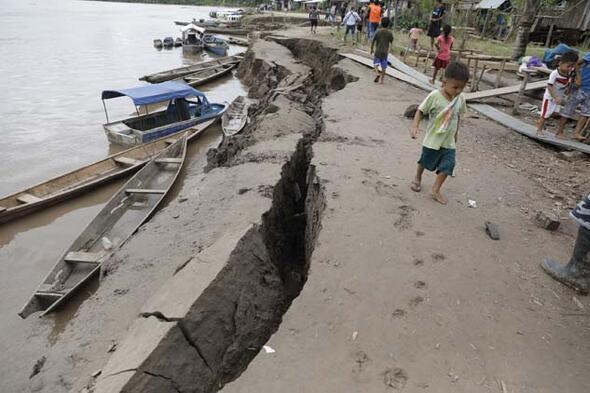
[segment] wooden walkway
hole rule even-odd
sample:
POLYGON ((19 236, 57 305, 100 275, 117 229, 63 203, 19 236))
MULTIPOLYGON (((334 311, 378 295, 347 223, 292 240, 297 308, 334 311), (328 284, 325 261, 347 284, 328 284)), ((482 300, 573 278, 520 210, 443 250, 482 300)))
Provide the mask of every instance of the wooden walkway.
MULTIPOLYGON (((467 105, 473 110, 517 132, 537 141, 553 145, 568 150, 576 150, 590 155, 590 145, 571 140, 561 139, 557 139, 553 135, 539 136, 536 133, 536 128, 487 104, 475 104, 471 103, 467 105)), ((400 80, 427 91, 431 91, 434 87, 428 82, 428 76, 403 63, 394 56, 390 54, 388 60, 394 69, 387 68, 386 74, 400 80)), ((369 67, 373 67, 373 62, 368 57, 352 54, 345 53, 340 55, 369 67)), ((546 81, 540 81, 529 84, 535 88, 539 88, 534 83, 546 85, 546 81)), ((494 90, 504 90, 509 88, 493 89, 494 90)), ((485 93, 485 91, 473 93, 474 94, 485 93)), ((356 51, 367 53, 363 51, 358 50, 356 51)), ((513 93, 512 91, 503 94, 513 93)))

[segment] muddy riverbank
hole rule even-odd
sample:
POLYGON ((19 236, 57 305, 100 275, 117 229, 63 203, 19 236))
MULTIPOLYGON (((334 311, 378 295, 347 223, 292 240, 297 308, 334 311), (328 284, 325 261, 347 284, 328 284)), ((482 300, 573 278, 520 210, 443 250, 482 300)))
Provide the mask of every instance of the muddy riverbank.
MULTIPOLYGON (((405 107, 422 99, 426 93, 389 78, 383 86, 373 84, 371 70, 337 56, 338 45, 327 34, 310 41, 306 29, 291 29, 255 42, 238 72, 257 104, 250 110, 251 122, 241 135, 224 142, 203 159, 188 166, 177 195, 108 262, 100 287, 78 307, 52 347, 23 347, 36 355, 28 362, 19 362, 13 370, 21 390, 43 392, 92 390, 96 392, 185 392, 320 391, 324 392, 396 390, 450 392, 491 392, 498 391, 541 392, 588 390, 587 367, 590 327, 569 290, 561 287, 539 272, 538 263, 545 254, 566 260, 573 240, 573 226, 566 223, 554 234, 534 227, 523 207, 552 206, 554 202, 519 161, 523 151, 533 150, 540 160, 550 160, 555 154, 489 121, 470 117, 463 124, 457 175, 447 186, 449 206, 438 206, 425 194, 414 194, 408 189, 420 145, 406 136, 410 121, 402 117, 405 107), (489 219, 500 226, 501 240, 496 242, 486 237, 482 223, 489 219), (37 359, 44 359, 38 373, 27 380, 37 359), (468 208, 467 199, 476 199, 478 208, 468 208)), ((585 309, 590 307, 586 298, 577 298, 585 309)))

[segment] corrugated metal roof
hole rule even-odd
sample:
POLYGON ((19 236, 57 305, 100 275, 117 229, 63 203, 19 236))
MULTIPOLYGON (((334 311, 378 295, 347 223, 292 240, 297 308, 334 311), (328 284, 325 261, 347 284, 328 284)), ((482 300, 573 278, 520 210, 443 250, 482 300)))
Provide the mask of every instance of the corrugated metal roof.
POLYGON ((499 8, 502 4, 506 2, 508 0, 483 0, 474 8, 479 9, 495 9, 499 8))

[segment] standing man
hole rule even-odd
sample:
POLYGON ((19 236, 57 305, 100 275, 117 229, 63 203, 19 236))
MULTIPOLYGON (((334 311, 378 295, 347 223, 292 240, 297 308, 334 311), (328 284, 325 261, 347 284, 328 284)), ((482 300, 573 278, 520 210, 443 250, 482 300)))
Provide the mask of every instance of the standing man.
POLYGON ((311 34, 316 34, 317 32, 318 21, 319 15, 317 8, 314 6, 312 6, 310 11, 309 13, 309 17, 311 29, 311 34))
POLYGON ((346 42, 347 35, 348 35, 350 31, 351 37, 351 41, 354 41, 356 25, 362 20, 355 10, 352 6, 350 10, 343 18, 342 23, 346 28, 343 40, 346 42))
POLYGON ((542 262, 541 266, 546 273, 556 280, 576 290, 583 295, 587 295, 590 289, 590 193, 570 213, 570 217, 577 222, 580 226, 571 259, 567 265, 562 265, 553 259, 547 258, 542 262))
POLYGON ((445 8, 441 0, 437 0, 434 8, 431 15, 427 34, 431 39, 431 44, 430 42, 431 50, 434 46, 434 44, 436 37, 437 39, 441 32, 442 21, 444 17, 445 13, 445 8))
POLYGON ((368 26, 368 34, 369 40, 372 40, 376 33, 378 27, 381 20, 381 15, 382 11, 381 7, 378 2, 378 0, 370 0, 368 14, 369 12, 368 21, 369 21, 368 26))

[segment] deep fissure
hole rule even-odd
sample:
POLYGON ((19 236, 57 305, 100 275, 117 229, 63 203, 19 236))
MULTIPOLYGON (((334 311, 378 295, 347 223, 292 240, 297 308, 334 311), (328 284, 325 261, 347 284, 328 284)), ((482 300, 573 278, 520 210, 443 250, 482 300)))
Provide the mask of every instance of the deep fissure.
MULTIPOLYGON (((204 291, 183 319, 168 318, 158 311, 144 314, 144 318, 152 316, 164 322, 177 323, 124 387, 124 392, 214 392, 222 389, 224 385, 238 378, 280 325, 284 314, 301 291, 306 281, 311 257, 321 226, 321 216, 326 204, 322 186, 312 162, 313 153, 312 146, 324 128, 321 105, 321 99, 332 91, 340 89, 355 78, 332 66, 339 60, 336 51, 309 40, 294 41, 277 39, 277 43, 286 47, 311 68, 311 78, 304 76, 303 86, 289 90, 284 96, 304 107, 306 112, 314 119, 313 125, 304 130, 290 158, 282 167, 280 179, 273 187, 271 208, 262 215, 262 224, 251 227, 237 244, 224 268, 204 291), (325 56, 313 63, 300 45, 307 45, 314 49, 312 56, 325 56), (175 385, 146 379, 150 376, 170 376, 175 385)), ((218 166, 231 166, 233 160, 244 147, 254 143, 257 121, 268 114, 266 109, 279 94, 273 90, 286 78, 294 85, 301 83, 301 79, 275 63, 269 67, 274 72, 265 74, 262 82, 267 84, 259 103, 249 112, 254 121, 245 131, 242 141, 237 143, 231 138, 223 143, 220 149, 208 155, 209 170, 218 166)), ((253 73, 259 68, 269 69, 268 64, 263 64, 250 52, 253 73)))

